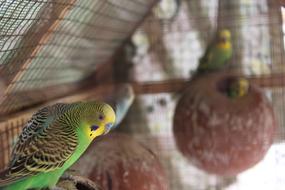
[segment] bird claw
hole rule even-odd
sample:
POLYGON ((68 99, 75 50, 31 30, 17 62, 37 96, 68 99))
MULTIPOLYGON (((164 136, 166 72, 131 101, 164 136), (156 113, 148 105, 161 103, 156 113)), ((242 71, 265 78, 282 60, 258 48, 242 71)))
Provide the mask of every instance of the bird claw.
POLYGON ((73 176, 67 173, 65 173, 59 178, 62 180, 70 180, 72 177, 73 176))

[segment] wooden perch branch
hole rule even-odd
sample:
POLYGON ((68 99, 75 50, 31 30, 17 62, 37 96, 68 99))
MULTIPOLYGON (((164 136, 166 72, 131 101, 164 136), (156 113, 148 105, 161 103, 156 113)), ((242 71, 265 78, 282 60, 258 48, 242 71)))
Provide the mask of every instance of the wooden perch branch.
MULTIPOLYGON (((147 94, 162 93, 173 92, 177 92, 184 89, 190 81, 186 79, 173 79, 169 80, 156 82, 134 83, 133 82, 133 87, 136 94, 147 94)), ((270 75, 261 77, 248 77, 248 79, 251 82, 256 84, 263 88, 276 88, 285 86, 285 75, 283 74, 274 74, 270 75)))
POLYGON ((59 187, 66 190, 102 190, 102 189, 98 187, 95 183, 87 178, 86 178, 79 176, 70 176, 66 179, 60 179, 59 183, 56 185, 59 187))

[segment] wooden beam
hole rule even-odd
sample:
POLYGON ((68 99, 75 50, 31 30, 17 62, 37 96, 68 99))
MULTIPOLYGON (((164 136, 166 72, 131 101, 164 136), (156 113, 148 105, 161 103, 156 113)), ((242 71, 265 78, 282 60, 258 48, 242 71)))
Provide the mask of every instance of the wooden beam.
MULTIPOLYGON (((3 127, 3 123, 10 121, 13 121, 20 116, 29 116, 33 113, 40 107, 52 104, 56 102, 72 102, 92 99, 96 99, 103 100, 108 97, 112 94, 115 93, 115 89, 119 87, 122 84, 106 83, 101 83, 103 84, 93 87, 87 86, 83 89, 81 89, 82 92, 61 98, 56 99, 32 109, 27 109, 29 110, 7 117, 2 117, 0 123, 0 133, 3 127)), ((141 82, 143 83, 136 82, 132 82, 131 85, 133 86, 135 94, 140 95, 146 94, 165 93, 178 92, 182 90, 188 86, 189 80, 185 79, 173 79, 169 80, 153 82, 141 82)), ((274 74, 270 75, 261 77, 248 77, 249 81, 258 85, 263 88, 277 88, 285 86, 285 74, 274 74)))
MULTIPOLYGON (((190 82, 189 81, 188 79, 173 79, 169 80, 155 82, 135 83, 133 83, 133 87, 136 94, 145 94, 164 93, 177 92, 182 90, 188 86, 186 85, 190 82)), ((251 82, 256 84, 263 88, 277 88, 284 87, 285 85, 285 75, 281 73, 282 74, 275 74, 258 77, 256 76, 247 77, 247 79, 251 82)))

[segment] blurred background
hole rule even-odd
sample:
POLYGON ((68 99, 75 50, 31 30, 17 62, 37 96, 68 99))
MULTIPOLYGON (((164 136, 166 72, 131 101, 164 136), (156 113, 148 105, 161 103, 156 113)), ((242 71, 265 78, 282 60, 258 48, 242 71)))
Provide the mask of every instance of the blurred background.
POLYGON ((282 190, 285 185, 285 146, 284 142, 285 132, 285 99, 284 86, 285 82, 284 47, 284 30, 285 10, 282 6, 285 2, 274 0, 113 0, 0 0, 0 132, 0 169, 4 169, 8 162, 12 146, 25 123, 39 107, 56 102, 69 102, 93 99, 111 99, 119 93, 122 84, 130 84, 134 90, 135 98, 121 124, 113 131, 130 135, 139 142, 149 147, 159 160, 165 173, 169 189, 174 190, 249 190, 253 189, 266 190, 282 190), (262 161, 253 167, 233 177, 220 177, 206 172, 195 167, 177 150, 172 130, 172 126, 175 107, 179 97, 179 93, 193 74, 205 49, 217 30, 226 27, 232 32, 233 56, 231 70, 247 77, 254 78, 256 83, 262 87, 274 110, 279 126, 274 142, 262 161))

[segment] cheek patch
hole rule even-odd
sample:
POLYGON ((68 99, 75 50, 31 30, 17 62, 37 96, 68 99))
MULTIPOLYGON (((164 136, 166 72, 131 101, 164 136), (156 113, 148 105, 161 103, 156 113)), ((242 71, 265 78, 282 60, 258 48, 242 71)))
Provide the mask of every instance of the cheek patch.
POLYGON ((96 131, 99 127, 100 126, 94 125, 92 126, 91 127, 91 131, 96 131))

